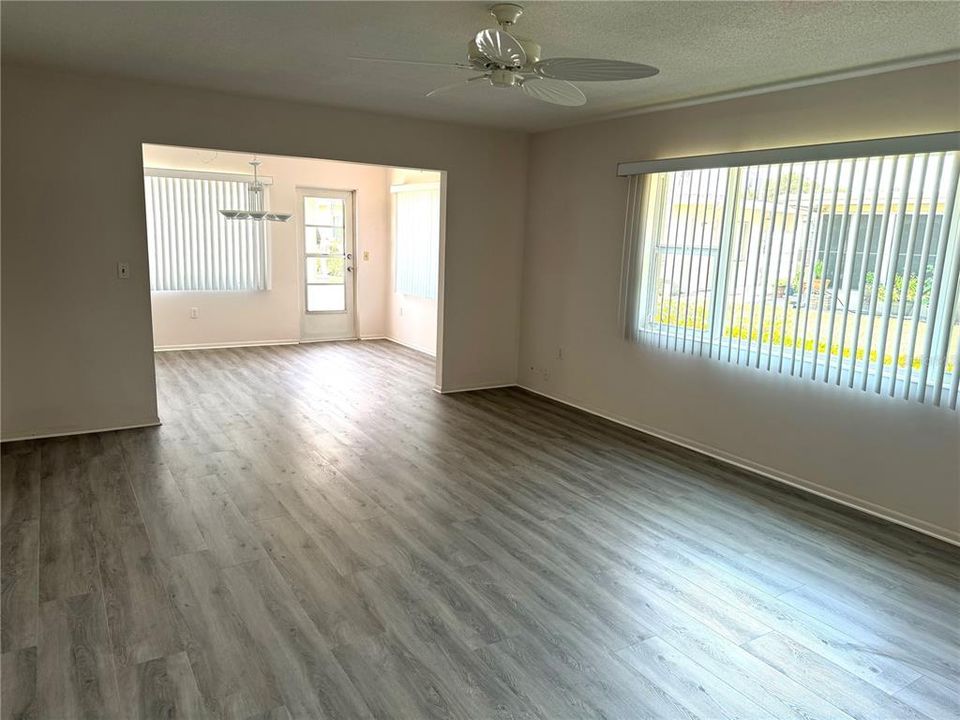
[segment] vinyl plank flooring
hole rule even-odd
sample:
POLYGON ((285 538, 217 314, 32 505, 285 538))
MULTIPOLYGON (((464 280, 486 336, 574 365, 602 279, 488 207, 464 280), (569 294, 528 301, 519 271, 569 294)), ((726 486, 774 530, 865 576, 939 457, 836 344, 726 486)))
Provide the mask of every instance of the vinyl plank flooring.
POLYGON ((245 518, 234 503, 232 498, 222 485, 217 474, 198 477, 188 477, 181 479, 179 483, 197 526, 203 548, 223 567, 262 558, 263 552, 252 523, 245 518))
POLYGON ((99 587, 97 563, 93 526, 93 513, 89 498, 74 504, 57 508, 44 509, 41 513, 39 540, 39 601, 44 602, 97 591, 99 587))
POLYGON ((38 716, 37 677, 37 647, 30 647, 3 653, 0 657, 0 719, 5 720, 35 720, 38 716))
POLYGON ((775 717, 750 700, 745 696, 710 673, 705 673, 688 657, 658 637, 653 637, 616 653, 622 660, 656 687, 660 688, 681 708, 695 717, 704 718, 754 720, 775 717))
POLYGON ((94 534, 99 573, 110 636, 117 666, 125 666, 172 654, 184 648, 175 624, 170 600, 164 588, 157 559, 151 545, 131 486, 123 471, 123 466, 118 453, 112 452, 103 455, 93 464, 94 534))
POLYGON ((203 702, 188 656, 184 651, 172 655, 154 659, 135 665, 122 668, 118 673, 119 691, 123 716, 129 720, 172 720, 176 718, 186 720, 211 718, 203 702))
POLYGON ((40 608, 40 634, 37 651, 37 692, 39 699, 40 717, 68 720, 74 718, 122 718, 103 602, 99 592, 46 602, 40 608))
POLYGON ((921 712, 932 720, 956 720, 960 715, 960 694, 949 688, 927 677, 922 677, 896 693, 896 698, 921 712))
POLYGON ((141 468, 130 472, 129 476, 146 529, 156 556, 161 559, 199 550, 206 549, 205 541, 192 513, 186 497, 166 466, 162 464, 155 464, 146 469, 141 468))
POLYGON ((388 567, 362 571, 360 583, 371 597, 378 615, 392 636, 411 654, 421 659, 434 675, 446 688, 455 690, 462 698, 469 717, 502 718, 536 718, 540 717, 529 702, 514 693, 486 667, 457 627, 448 623, 441 608, 432 598, 424 595, 424 588, 413 578, 388 567))
POLYGON ((38 628, 39 568, 39 520, 26 520, 3 527, 0 552, 2 567, 0 578, 0 637, 3 653, 36 645, 38 628))
POLYGON ((161 353, 156 358, 160 427, 4 444, 0 453, 2 709, 3 718, 211 718, 281 720, 328 717, 518 719, 768 718, 936 720, 960 716, 960 550, 516 388, 437 395, 430 358, 386 341, 161 353))
POLYGON ((925 716, 904 702, 856 678, 812 651, 774 631, 743 645, 745 649, 753 655, 813 691, 857 720, 925 720, 925 716))
POLYGON ((175 557, 169 561, 168 574, 169 589, 177 610, 189 631, 189 640, 186 650, 206 707, 211 714, 219 717, 240 718, 267 711, 284 703, 276 687, 276 679, 268 667, 238 609, 235 599, 224 582, 219 566, 209 550, 175 557))
POLYGON ((40 479, 40 453, 34 443, 18 443, 4 446, 0 468, 0 511, 3 515, 0 530, 0 647, 3 653, 36 646, 39 581, 40 479))
POLYGON ((262 534, 264 548, 285 582, 295 594, 299 602, 325 640, 326 645, 331 648, 341 644, 347 644, 359 638, 374 636, 384 631, 381 623, 367 605, 367 599, 360 591, 353 577, 343 577, 330 563, 320 549, 317 542, 289 517, 279 517, 260 522, 258 526, 262 534))
POLYGON ((247 628, 275 678, 284 706, 294 717, 327 718, 367 718, 369 714, 365 703, 325 644, 324 640, 278 572, 268 560, 231 566, 222 571, 225 583, 247 628))

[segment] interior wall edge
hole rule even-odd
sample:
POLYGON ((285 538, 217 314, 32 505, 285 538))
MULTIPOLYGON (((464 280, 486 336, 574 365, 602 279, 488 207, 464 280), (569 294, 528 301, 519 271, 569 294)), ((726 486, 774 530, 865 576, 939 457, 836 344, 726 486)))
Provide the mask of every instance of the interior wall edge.
POLYGON ((636 431, 693 451, 756 474, 768 479, 797 489, 863 513, 888 521, 950 544, 960 547, 960 533, 855 496, 835 490, 825 486, 675 434, 663 431, 588 407, 572 399, 539 390, 527 385, 519 383, 515 386, 537 395, 636 431))

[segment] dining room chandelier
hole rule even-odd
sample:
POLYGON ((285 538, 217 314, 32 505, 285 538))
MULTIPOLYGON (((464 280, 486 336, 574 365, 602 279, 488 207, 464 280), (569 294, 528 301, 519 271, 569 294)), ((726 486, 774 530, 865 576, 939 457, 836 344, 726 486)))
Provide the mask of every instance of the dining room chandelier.
POLYGON ((259 180, 258 169, 261 163, 256 158, 248 163, 253 167, 254 181, 248 184, 248 209, 241 210, 233 209, 220 209, 219 211, 225 218, 233 220, 246 220, 280 222, 285 222, 293 215, 289 213, 278 213, 270 212, 265 208, 264 195, 264 184, 259 180))

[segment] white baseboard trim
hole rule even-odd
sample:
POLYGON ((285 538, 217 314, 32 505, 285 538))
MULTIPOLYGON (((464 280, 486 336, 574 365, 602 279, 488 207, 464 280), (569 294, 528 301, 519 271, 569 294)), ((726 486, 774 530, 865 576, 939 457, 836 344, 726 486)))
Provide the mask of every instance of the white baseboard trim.
POLYGON ((641 425, 623 418, 596 411, 568 399, 532 388, 518 382, 517 386, 532 393, 632 429, 655 437, 757 474, 769 479, 818 496, 859 511, 905 527, 953 545, 960 546, 960 532, 953 531, 872 502, 827 487, 709 446, 647 426, 641 425))
POLYGON ((427 355, 436 358, 436 349, 429 349, 409 343, 400 340, 390 336, 385 336, 381 339, 384 339, 394 343, 427 355))
POLYGON ((452 388, 447 387, 441 388, 434 385, 434 391, 440 394, 451 394, 465 392, 494 389, 512 387, 517 387, 517 383, 506 383, 502 384, 490 384, 471 386, 458 387, 452 388))
POLYGON ((45 432, 0 437, 0 442, 12 442, 28 440, 34 440, 81 435, 105 432, 145 428, 150 427, 158 427, 162 425, 161 420, 157 419, 153 421, 135 424, 63 431, 44 433, 45 432))
POLYGON ((304 338, 293 341, 293 344, 312 344, 328 342, 336 342, 357 341, 361 338, 357 336, 342 336, 344 337, 324 338, 310 339, 304 338))
POLYGON ((362 335, 358 338, 363 341, 372 340, 389 340, 391 339, 384 335, 362 335))
POLYGON ((155 346, 153 351, 160 352, 191 350, 226 349, 231 348, 253 347, 298 344, 302 341, 298 339, 286 339, 282 340, 272 340, 250 341, 223 343, 208 343, 177 345, 155 346))

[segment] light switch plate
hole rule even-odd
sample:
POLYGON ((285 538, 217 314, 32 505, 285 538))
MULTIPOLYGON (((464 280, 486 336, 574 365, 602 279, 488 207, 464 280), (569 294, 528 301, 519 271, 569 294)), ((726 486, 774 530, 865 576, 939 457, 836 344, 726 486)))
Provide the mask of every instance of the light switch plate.
POLYGON ((118 279, 128 279, 130 275, 130 271, 129 264, 122 262, 118 262, 117 267, 117 275, 118 279))

